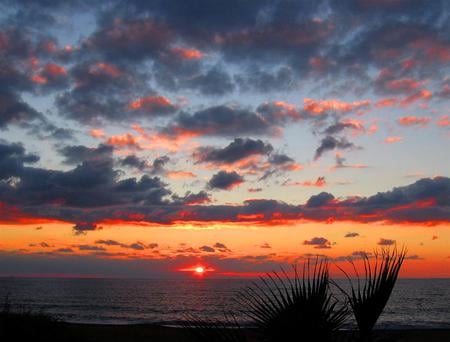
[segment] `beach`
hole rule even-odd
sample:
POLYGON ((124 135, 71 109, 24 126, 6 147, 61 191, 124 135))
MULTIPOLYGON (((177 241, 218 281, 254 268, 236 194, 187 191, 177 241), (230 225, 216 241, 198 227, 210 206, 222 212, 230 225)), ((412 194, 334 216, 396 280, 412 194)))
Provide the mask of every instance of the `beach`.
MULTIPOLYGON (((140 341, 163 342, 191 342, 196 341, 192 330, 184 328, 174 327, 169 327, 149 324, 121 325, 81 324, 69 323, 58 323, 52 326, 46 326, 41 332, 39 327, 33 326, 31 332, 26 325, 22 326, 20 334, 28 330, 27 334, 34 331, 34 340, 47 342, 65 340, 63 341, 110 342, 140 341)), ((406 330, 376 330, 374 333, 374 341, 418 342, 446 342, 450 341, 450 329, 410 329, 406 330)), ((253 329, 243 329, 248 342, 258 341, 257 336, 257 332, 253 329)), ((18 340, 13 336, 8 334, 9 340, 18 340)), ((344 336, 352 333, 347 331, 342 333, 344 336)))
MULTIPOLYGON (((73 336, 79 336, 81 341, 109 341, 143 341, 166 342, 175 341, 179 342, 186 341, 196 341, 192 337, 188 329, 181 328, 167 327, 155 325, 100 325, 78 324, 67 324, 67 329, 73 332, 73 336)), ((446 342, 450 341, 450 329, 411 329, 407 330, 377 330, 374 335, 376 341, 417 342, 446 342)), ((256 331, 251 329, 246 329, 245 332, 249 342, 257 341, 256 336, 256 331)))

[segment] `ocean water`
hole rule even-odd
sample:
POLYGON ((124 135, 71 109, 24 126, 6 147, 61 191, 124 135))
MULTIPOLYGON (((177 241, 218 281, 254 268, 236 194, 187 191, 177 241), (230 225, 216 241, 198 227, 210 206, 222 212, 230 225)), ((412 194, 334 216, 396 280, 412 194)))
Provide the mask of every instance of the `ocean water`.
MULTIPOLYGON (((223 312, 236 311, 240 308, 236 301, 236 293, 252 283, 249 279, 201 279, 179 280, 73 279, 13 278, 0 278, 0 301, 4 301, 7 295, 14 310, 22 310, 48 313, 68 322, 112 324, 155 323, 170 325, 179 325, 189 314, 196 317, 223 320, 223 312)), ((450 328, 450 279, 399 279, 390 300, 376 327, 401 329, 412 328, 450 328)), ((237 319, 243 324, 249 324, 245 317, 237 315, 237 319)))

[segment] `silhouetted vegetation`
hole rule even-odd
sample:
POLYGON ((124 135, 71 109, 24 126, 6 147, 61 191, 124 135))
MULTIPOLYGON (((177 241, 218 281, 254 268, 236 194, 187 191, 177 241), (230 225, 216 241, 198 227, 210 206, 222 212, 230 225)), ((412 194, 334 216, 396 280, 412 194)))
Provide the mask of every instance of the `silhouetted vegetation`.
POLYGON ((282 270, 281 273, 275 272, 262 279, 260 284, 256 283, 240 294, 239 300, 247 309, 242 312, 252 319, 260 331, 261 339, 268 342, 277 341, 289 341, 300 334, 307 341, 332 341, 343 324, 348 314, 348 308, 344 305, 340 305, 332 295, 329 288, 329 280, 328 265, 326 260, 317 260, 313 263, 307 261, 300 272, 296 266, 293 267, 293 277, 282 270))
POLYGON ((4 301, 3 307, 0 313, 0 341, 19 341, 23 340, 42 341, 54 341, 59 340, 71 341, 68 335, 66 335, 62 324, 58 320, 47 314, 21 310, 14 311, 7 295, 4 301))
MULTIPOLYGON (((249 318, 255 329, 241 328, 233 312, 225 315, 224 321, 198 319, 193 316, 186 317, 184 326, 190 340, 205 342, 247 342, 251 341, 278 342, 290 341, 341 342, 358 340, 362 342, 371 341, 373 329, 389 299, 406 255, 406 250, 392 250, 384 249, 370 257, 364 255, 362 261, 363 275, 358 274, 356 265, 351 261, 356 278, 352 278, 347 272, 343 271, 350 283, 350 289, 346 290, 331 280, 329 276, 329 265, 326 259, 320 258, 309 260, 301 266, 294 266, 290 272, 283 269, 279 272, 272 272, 237 294, 237 300, 241 308, 238 313, 249 318), (358 330, 356 334, 352 331, 341 331, 352 310, 355 318, 358 330), (339 300, 333 296, 330 287, 333 283, 344 293, 344 300, 339 300)), ((101 338, 90 333, 91 326, 81 329, 62 322, 47 314, 13 309, 7 296, 0 312, 0 341, 17 341, 21 340, 44 341, 123 341, 122 329, 116 328, 117 333, 112 334, 105 330, 101 338)), ((147 334, 145 328, 135 330, 143 337, 147 334)), ((162 328, 161 336, 166 333, 162 328)))
POLYGON ((352 280, 348 274, 344 272, 349 280, 351 285, 351 291, 346 291, 341 289, 347 297, 357 323, 361 341, 370 341, 373 328, 384 309, 389 299, 397 279, 406 254, 405 248, 399 251, 395 248, 392 250, 383 249, 380 253, 375 252, 372 261, 367 255, 363 255, 364 277, 362 280, 353 263, 356 280, 352 280))
MULTIPOLYGON (((284 270, 268 274, 237 295, 237 300, 242 308, 241 313, 248 317, 257 328, 259 341, 271 342, 278 341, 314 341, 321 342, 352 341, 356 339, 363 341, 370 341, 373 328, 384 309, 390 297, 406 254, 403 248, 400 252, 395 248, 391 250, 385 249, 374 253, 373 259, 364 254, 362 261, 364 270, 364 278, 358 274, 355 264, 350 260, 355 272, 356 280, 352 280, 348 273, 341 269, 350 282, 350 291, 347 291, 329 279, 329 266, 326 259, 309 260, 299 269, 295 264, 290 274, 284 270), (341 330, 352 310, 358 327, 358 334, 349 331, 344 334, 341 330), (332 284, 336 285, 345 295, 346 300, 340 301, 334 297, 330 290, 332 284)), ((225 325, 190 317, 184 326, 195 332, 196 341, 245 341, 245 335, 234 320, 225 325)))

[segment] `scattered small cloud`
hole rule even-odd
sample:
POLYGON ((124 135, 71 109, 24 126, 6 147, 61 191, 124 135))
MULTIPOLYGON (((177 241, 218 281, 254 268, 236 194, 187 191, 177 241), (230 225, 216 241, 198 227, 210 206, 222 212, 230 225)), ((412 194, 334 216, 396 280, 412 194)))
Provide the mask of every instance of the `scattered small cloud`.
POLYGON ((348 238, 358 237, 360 234, 356 232, 350 232, 346 234, 345 237, 348 238))
POLYGON ((396 240, 380 238, 380 239, 377 243, 378 245, 383 246, 387 246, 394 245, 396 242, 396 240))
POLYGON ((317 249, 327 249, 331 248, 331 243, 328 239, 321 237, 315 237, 309 240, 304 240, 303 245, 312 245, 317 249))

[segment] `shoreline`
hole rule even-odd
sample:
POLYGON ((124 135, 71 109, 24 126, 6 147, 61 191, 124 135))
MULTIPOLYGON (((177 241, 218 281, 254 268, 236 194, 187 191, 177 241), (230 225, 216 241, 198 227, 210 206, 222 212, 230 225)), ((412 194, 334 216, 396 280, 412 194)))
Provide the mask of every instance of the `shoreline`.
MULTIPOLYGON (((69 323, 63 322, 62 325, 79 338, 84 341, 91 341, 89 338, 96 341, 127 341, 131 340, 136 341, 165 341, 169 342, 196 341, 191 338, 192 331, 186 328, 160 325, 156 324, 129 324, 125 325, 109 324, 111 325, 99 324, 69 323)), ((400 329, 375 329, 374 334, 375 340, 381 340, 385 341, 389 340, 399 342, 446 342, 450 341, 450 327, 448 328, 438 328, 426 329, 422 328, 400 329)), ((254 328, 242 328, 249 342, 256 341, 257 330, 254 328)), ((343 330, 342 334, 353 334, 354 330, 343 330)))

